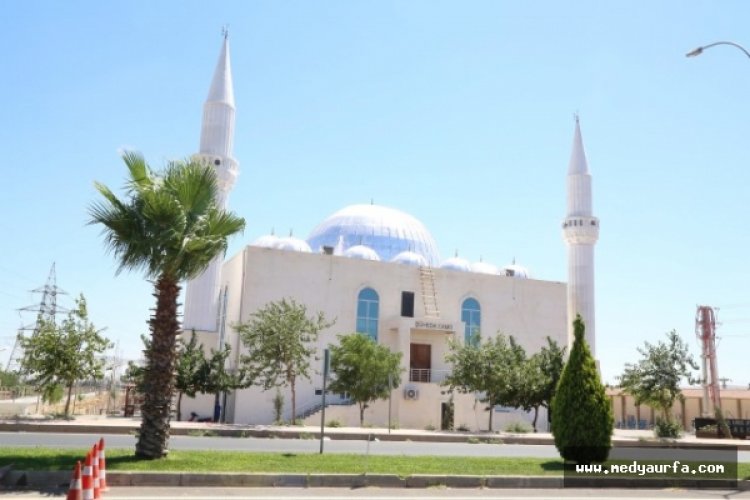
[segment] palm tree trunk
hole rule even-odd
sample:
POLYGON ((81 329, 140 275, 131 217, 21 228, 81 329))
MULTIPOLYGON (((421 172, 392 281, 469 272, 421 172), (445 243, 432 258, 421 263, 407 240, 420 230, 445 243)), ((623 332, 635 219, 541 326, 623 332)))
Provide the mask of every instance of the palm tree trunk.
POLYGON ((534 409, 533 429, 534 433, 538 432, 537 431, 537 423, 539 406, 535 406, 534 409))
POLYGON ((168 451, 172 396, 174 391, 176 355, 176 336, 179 332, 179 323, 177 317, 177 304, 180 288, 177 281, 167 276, 161 276, 155 284, 156 310, 149 321, 151 333, 151 342, 146 354, 146 364, 144 376, 144 400, 141 408, 142 420, 136 450, 136 455, 143 458, 154 459, 166 456, 168 451))
POLYGON ((359 403, 360 419, 360 427, 363 427, 364 421, 364 415, 365 407, 365 403, 361 402, 363 403, 359 403))

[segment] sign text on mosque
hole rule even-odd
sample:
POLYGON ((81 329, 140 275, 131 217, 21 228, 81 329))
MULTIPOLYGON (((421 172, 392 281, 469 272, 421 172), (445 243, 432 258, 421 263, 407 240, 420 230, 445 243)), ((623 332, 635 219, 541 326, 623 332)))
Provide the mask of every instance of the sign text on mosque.
POLYGON ((449 323, 442 323, 429 321, 425 321, 417 320, 415 323, 415 328, 431 329, 436 330, 446 330, 450 331, 454 330, 453 324, 449 323))

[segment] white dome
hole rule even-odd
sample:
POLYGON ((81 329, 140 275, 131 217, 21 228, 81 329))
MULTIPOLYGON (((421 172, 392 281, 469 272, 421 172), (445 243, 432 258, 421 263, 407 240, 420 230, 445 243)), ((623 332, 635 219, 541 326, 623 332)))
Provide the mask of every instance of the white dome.
POLYGON ((385 261, 393 260, 400 252, 411 251, 422 256, 429 265, 436 266, 440 261, 438 249, 433 237, 422 223, 412 216, 396 209, 377 205, 367 205, 361 204, 346 207, 334 213, 317 226, 310 234, 307 241, 312 249, 318 251, 324 246, 335 247, 342 237, 344 248, 361 245, 371 248, 385 261))
POLYGON ((311 248, 305 241, 294 237, 291 236, 280 239, 276 248, 283 250, 295 251, 307 253, 311 253, 311 248))
POLYGON ((516 264, 512 264, 503 267, 500 272, 500 274, 521 279, 526 279, 531 278, 531 274, 528 269, 522 266, 516 264))
POLYGON ((421 255, 414 252, 409 251, 405 251, 396 255, 391 261, 392 262, 416 266, 427 266, 428 264, 427 260, 421 255))
POLYGON ((358 259, 376 261, 380 261, 380 258, 374 250, 366 246, 362 245, 356 245, 347 249, 343 254, 343 256, 351 258, 358 259))
POLYGON ((498 268, 491 264, 485 262, 479 261, 481 262, 476 262, 471 264, 471 271, 476 273, 491 274, 498 274, 498 268))
POLYGON ((272 234, 268 235, 264 235, 256 239, 251 245, 252 246, 260 247, 265 248, 278 248, 280 240, 277 236, 272 234))
POLYGON ((444 269, 447 269, 459 271, 471 271, 471 264, 465 259, 456 256, 448 259, 443 262, 440 267, 444 269))

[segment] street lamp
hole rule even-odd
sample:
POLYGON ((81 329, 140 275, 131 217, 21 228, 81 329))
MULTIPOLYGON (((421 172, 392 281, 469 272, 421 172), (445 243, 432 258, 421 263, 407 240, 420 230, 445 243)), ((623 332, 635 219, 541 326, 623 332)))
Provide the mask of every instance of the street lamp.
POLYGON ((685 57, 695 57, 703 53, 704 50, 718 45, 729 45, 735 47, 743 52, 750 59, 750 52, 742 46, 734 42, 728 41, 719 41, 703 46, 697 48, 687 53, 685 57))

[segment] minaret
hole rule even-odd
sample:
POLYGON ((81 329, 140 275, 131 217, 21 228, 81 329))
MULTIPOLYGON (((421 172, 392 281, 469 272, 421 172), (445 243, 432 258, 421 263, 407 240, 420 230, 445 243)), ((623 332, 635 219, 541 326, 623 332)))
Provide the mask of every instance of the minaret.
POLYGON ((567 293, 569 345, 572 345, 573 337, 572 322, 579 313, 585 324, 585 337, 595 358, 595 331, 594 246, 598 239, 599 231, 599 220, 592 214, 592 195, 591 180, 582 140, 578 116, 576 115, 575 131, 567 179, 567 215, 563 223, 563 237, 568 247, 568 289, 567 293))
MULTIPOLYGON (((238 163, 233 157, 234 128, 235 124, 235 109, 228 39, 228 32, 224 30, 224 40, 209 92, 203 108, 203 114, 199 153, 195 156, 216 168, 218 184, 217 203, 222 208, 226 208, 228 195, 236 180, 238 173, 238 163)), ((216 257, 199 277, 189 281, 187 285, 184 309, 183 330, 195 329, 202 331, 217 331, 221 265, 224 255, 216 257)))

